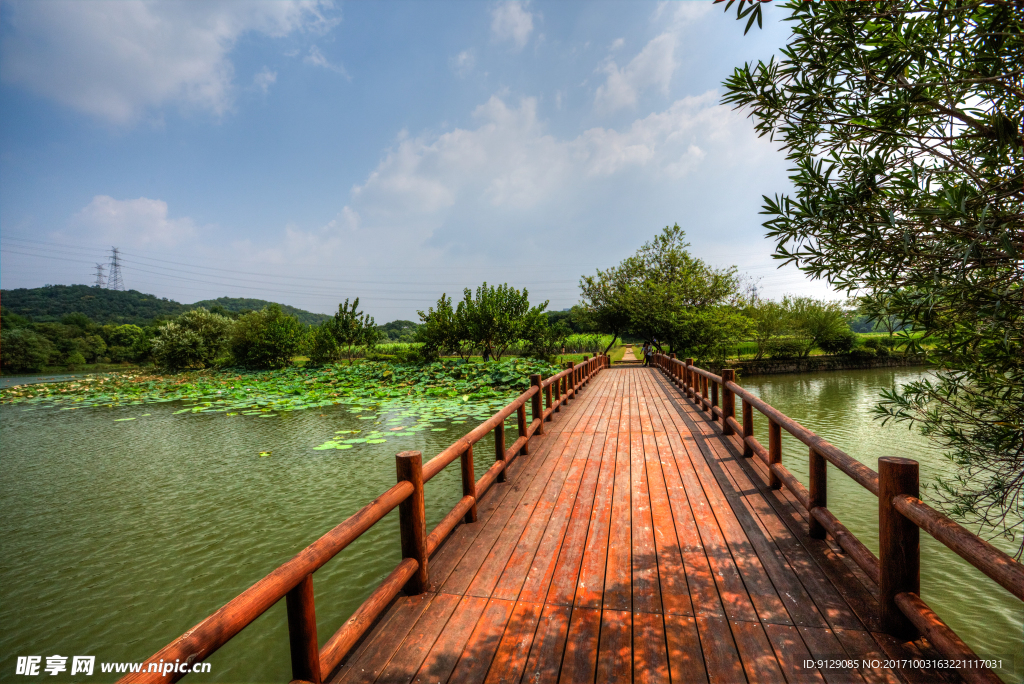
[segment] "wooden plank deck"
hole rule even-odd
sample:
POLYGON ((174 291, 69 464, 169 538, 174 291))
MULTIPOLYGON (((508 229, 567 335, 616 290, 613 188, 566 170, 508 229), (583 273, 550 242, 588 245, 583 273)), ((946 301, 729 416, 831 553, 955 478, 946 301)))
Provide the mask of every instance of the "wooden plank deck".
POLYGON ((808 538, 805 511, 785 490, 769 490, 766 471, 756 459, 745 459, 713 423, 655 369, 632 366, 605 370, 531 442, 531 454, 513 462, 506 483, 495 484, 479 504, 478 522, 460 525, 429 560, 430 587, 423 595, 398 597, 367 636, 327 681, 335 683, 699 682, 721 684, 765 682, 879 683, 947 681, 946 674, 908 670, 803 668, 803 660, 937 657, 924 640, 903 644, 877 630, 877 591, 871 582, 832 542, 808 538))

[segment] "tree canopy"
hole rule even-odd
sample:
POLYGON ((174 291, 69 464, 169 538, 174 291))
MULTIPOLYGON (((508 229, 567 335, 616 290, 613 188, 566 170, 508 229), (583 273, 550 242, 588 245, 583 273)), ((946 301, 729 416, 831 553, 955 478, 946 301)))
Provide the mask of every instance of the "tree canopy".
POLYGON ((584 310, 596 328, 616 336, 630 334, 654 341, 666 351, 688 355, 706 361, 724 359, 726 344, 739 338, 746 332, 748 324, 735 308, 739 298, 739 282, 735 267, 721 269, 712 267, 689 253, 684 231, 677 224, 667 228, 617 266, 582 278, 580 284, 584 310))
MULTIPOLYGON (((885 418, 914 421, 939 442, 959 468, 957 477, 940 485, 939 495, 948 513, 1010 535, 1022 531, 1024 483, 1024 358, 1022 335, 1024 308, 1024 159, 1020 126, 1024 102, 1024 40, 1024 2, 953 2, 915 0, 908 2, 786 3, 792 34, 779 59, 740 66, 726 82, 724 101, 748 112, 758 133, 779 142, 791 162, 792 193, 764 197, 765 228, 776 243, 775 257, 850 293, 863 293, 873 316, 911 326, 933 343, 932 356, 941 369, 935 379, 913 383, 887 393, 879 410, 885 418)), ((749 29, 761 6, 741 3, 736 10, 749 29)))

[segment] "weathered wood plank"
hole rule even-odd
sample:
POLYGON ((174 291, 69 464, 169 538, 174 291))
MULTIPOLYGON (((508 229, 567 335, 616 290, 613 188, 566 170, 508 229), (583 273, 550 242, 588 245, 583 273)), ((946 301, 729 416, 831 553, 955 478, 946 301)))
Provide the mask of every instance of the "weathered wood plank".
POLYGON ((560 684, 576 684, 580 682, 594 682, 596 673, 601 627, 601 613, 600 609, 582 608, 575 608, 572 612, 559 680, 560 684))
POLYGON ((663 615, 658 613, 633 612, 633 682, 645 684, 668 684, 670 679, 665 627, 663 615))
POLYGON ((674 684, 706 684, 708 679, 695 618, 665 613, 665 624, 667 648, 671 679, 674 684))
POLYGON ((505 629, 485 680, 486 684, 518 684, 524 671, 542 609, 542 604, 522 601, 516 603, 505 629))
POLYGON ((630 612, 632 608, 631 521, 631 505, 630 444, 629 433, 623 429, 631 425, 633 409, 628 400, 631 390, 627 389, 627 400, 623 402, 620 426, 616 442, 615 475, 612 495, 610 531, 607 544, 607 560, 604 584, 603 604, 605 609, 630 612))
POLYGON ((500 642, 514 606, 513 602, 494 598, 488 600, 487 605, 468 640, 451 676, 450 681, 462 684, 472 684, 484 681, 500 642))
POLYGON ((817 669, 804 667, 804 662, 811 659, 811 655, 802 639, 798 628, 790 625, 765 624, 764 629, 774 650, 775 656, 789 684, 822 684, 826 681, 817 669))
POLYGON ((375 682, 390 684, 407 684, 412 681, 424 660, 461 600, 460 596, 441 594, 434 597, 401 645, 375 682))
POLYGON ((549 604, 544 607, 534 638, 529 657, 522 678, 523 684, 554 684, 558 681, 569 628, 571 607, 567 605, 553 605, 549 604))
POLYGON ((408 597, 400 597, 367 637, 362 648, 352 654, 336 671, 336 675, 330 677, 329 682, 340 684, 350 684, 375 681, 435 596, 429 593, 408 597))
POLYGON ((746 676, 727 618, 715 616, 697 616, 696 622, 709 684, 741 684, 746 681, 746 676))
POLYGON ((435 684, 448 681, 481 617, 487 608, 488 600, 478 597, 463 596, 444 629, 430 648, 414 679, 414 684, 435 684))
POLYGON ((597 660, 597 681, 602 682, 628 684, 632 681, 632 635, 631 614, 625 611, 603 610, 601 614, 601 624, 599 650, 597 660))

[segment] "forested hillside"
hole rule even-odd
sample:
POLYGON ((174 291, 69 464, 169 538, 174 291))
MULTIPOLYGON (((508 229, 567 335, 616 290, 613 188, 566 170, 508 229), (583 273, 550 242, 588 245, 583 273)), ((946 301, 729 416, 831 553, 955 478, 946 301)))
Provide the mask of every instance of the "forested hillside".
MULTIPOLYGON (((209 309, 219 307, 226 312, 236 313, 249 310, 261 310, 271 303, 263 300, 225 297, 188 304, 184 304, 133 290, 125 291, 110 290, 84 285, 52 285, 40 288, 3 290, 0 300, 5 310, 30 318, 36 322, 57 322, 70 313, 81 313, 97 324, 133 324, 143 326, 159 319, 173 318, 188 310, 202 306, 209 309)), ((315 324, 329 317, 281 304, 282 310, 306 324, 315 324)))
MULTIPOLYGON (((188 308, 203 307, 215 311, 218 306, 228 312, 237 313, 245 311, 260 311, 273 302, 257 299, 220 297, 216 299, 197 301, 188 308)), ((304 324, 314 325, 331 317, 330 315, 313 313, 280 303, 281 310, 287 314, 295 317, 304 324)))
POLYGON ((157 318, 171 318, 191 308, 176 302, 133 290, 125 291, 110 290, 84 285, 53 285, 39 288, 3 290, 1 302, 5 309, 38 322, 55 322, 72 313, 82 313, 95 322, 101 324, 127 324, 145 325, 157 318))

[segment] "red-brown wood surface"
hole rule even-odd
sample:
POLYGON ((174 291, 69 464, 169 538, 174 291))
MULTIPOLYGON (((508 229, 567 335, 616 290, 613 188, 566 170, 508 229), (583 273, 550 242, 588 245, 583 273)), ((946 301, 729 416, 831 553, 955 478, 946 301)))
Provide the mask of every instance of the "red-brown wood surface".
POLYGON ((805 660, 855 659, 935 653, 926 641, 900 643, 879 633, 877 588, 833 541, 809 535, 807 511, 787 488, 771 489, 768 469, 759 459, 743 458, 742 438, 722 436, 722 424, 702 408, 703 385, 691 400, 656 368, 614 367, 583 379, 604 361, 596 358, 567 374, 579 385, 573 396, 509 466, 506 481, 495 481, 477 503, 477 522, 459 523, 428 558, 429 580, 424 594, 397 597, 335 672, 323 674, 328 682, 685 682, 723 684, 751 682, 810 683, 927 681, 928 672, 857 668, 846 670, 806 668, 805 660))

